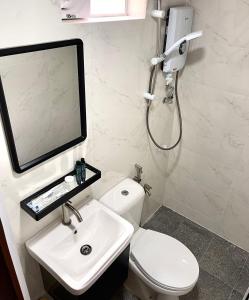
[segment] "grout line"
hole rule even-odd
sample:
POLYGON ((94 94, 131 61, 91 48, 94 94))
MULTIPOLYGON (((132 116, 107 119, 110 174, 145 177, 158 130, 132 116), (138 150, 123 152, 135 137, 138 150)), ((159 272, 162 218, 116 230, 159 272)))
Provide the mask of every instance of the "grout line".
POLYGON ((248 261, 249 263, 249 254, 246 260, 245 261, 245 265, 248 261))
POLYGON ((239 280, 239 278, 242 272, 243 272, 247 262, 248 258, 247 258, 244 263, 242 267, 240 272, 239 273, 235 283, 233 289, 234 290, 238 292, 241 293, 237 290, 235 289, 237 288, 235 288, 239 280))
POLYGON ((141 224, 140 225, 141 227, 142 225, 142 227, 154 217, 155 217, 161 208, 162 207, 164 206, 160 206, 158 209, 145 219, 145 221, 141 224))
POLYGON ((248 253, 249 253, 249 251, 246 250, 240 246, 236 244, 228 238, 224 236, 220 233, 216 232, 215 231, 208 228, 198 222, 191 219, 190 218, 190 217, 185 216, 182 214, 171 208, 166 205, 161 205, 167 208, 177 214, 189 221, 193 223, 198 226, 207 231, 213 235, 214 235, 226 241, 234 246, 235 246, 240 249, 248 253))
MULTIPOLYGON (((173 234, 178 231, 179 226, 185 222, 190 222, 199 226, 203 232, 207 231, 211 233, 213 235, 212 236, 206 248, 201 254, 198 261, 199 262, 200 270, 201 268, 200 264, 203 260, 205 255, 210 248, 212 243, 217 237, 229 243, 239 249, 241 249, 246 252, 245 250, 232 243, 228 240, 227 241, 224 237, 217 235, 219 234, 214 233, 208 229, 189 219, 175 211, 165 206, 165 207, 173 212, 179 216, 180 216, 180 220, 179 224, 176 229, 171 232, 171 234, 173 234)), ((247 256, 244 262, 241 267, 241 269, 237 276, 236 275, 235 283, 233 287, 228 284, 221 279, 211 274, 207 271, 203 270, 206 272, 211 276, 215 278, 221 282, 225 285, 229 287, 231 291, 227 299, 227 300, 231 300, 234 291, 240 293, 238 294, 242 294, 236 288, 236 286, 239 280, 240 276, 244 269, 246 265, 246 264, 249 260, 249 256, 247 256)), ((153 215, 153 218, 158 213, 158 209, 153 215)))
MULTIPOLYGON (((208 246, 207 247, 204 251, 200 258, 199 259, 199 264, 200 264, 204 256, 207 252, 209 249, 211 245, 211 243, 215 238, 216 237, 212 237, 209 242, 208 246)), ((211 274, 210 274, 210 275, 214 276, 211 274)))
POLYGON ((227 300, 230 300, 232 296, 232 294, 234 290, 234 288, 232 288, 231 292, 227 300))
MULTIPOLYGON (((249 260, 249 258, 248 256, 246 260, 245 258, 245 262, 244 262, 238 275, 236 278, 236 280, 234 286, 232 287, 226 282, 225 282, 220 278, 215 275, 211 274, 207 271, 203 269, 203 270, 211 276, 215 278, 221 282, 225 285, 231 288, 231 292, 228 299, 226 300, 230 300, 232 295, 232 292, 235 291, 241 295, 241 292, 237 290, 236 289, 235 287, 238 282, 240 275, 244 269, 248 260, 249 260)), ((209 247, 208 245, 207 250, 209 247)), ((210 242, 211 244, 211 241, 210 242)), ((243 298, 243 295, 242 296, 243 298)))

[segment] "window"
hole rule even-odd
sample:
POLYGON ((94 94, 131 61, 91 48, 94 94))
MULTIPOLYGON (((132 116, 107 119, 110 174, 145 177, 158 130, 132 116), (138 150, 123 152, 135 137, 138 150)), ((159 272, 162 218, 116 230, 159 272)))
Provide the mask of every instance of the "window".
POLYGON ((90 9, 90 13, 91 17, 98 17, 117 16, 123 16, 127 15, 127 0, 91 0, 90 9))
POLYGON ((61 6, 62 20, 69 21, 76 23, 88 23, 103 22, 116 21, 133 20, 144 19, 146 15, 147 0, 61 0, 61 6))

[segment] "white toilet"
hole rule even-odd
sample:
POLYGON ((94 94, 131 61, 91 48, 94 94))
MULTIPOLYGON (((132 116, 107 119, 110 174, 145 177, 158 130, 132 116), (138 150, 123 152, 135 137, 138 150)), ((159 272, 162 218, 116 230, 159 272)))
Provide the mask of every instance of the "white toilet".
MULTIPOLYGON (((146 230, 139 227, 145 194, 143 188, 137 183, 131 179, 127 178, 113 188, 102 197, 99 201, 129 221, 134 226, 135 232, 131 241, 131 249, 129 262, 131 271, 142 285, 146 288, 153 290, 157 300, 174 300, 179 299, 179 296, 189 293, 195 285, 199 276, 199 266, 195 257, 187 247, 177 240, 167 235, 151 230, 146 230)), ((141 295, 136 295, 142 299, 141 295)), ((136 281, 133 277, 132 282, 136 281)))

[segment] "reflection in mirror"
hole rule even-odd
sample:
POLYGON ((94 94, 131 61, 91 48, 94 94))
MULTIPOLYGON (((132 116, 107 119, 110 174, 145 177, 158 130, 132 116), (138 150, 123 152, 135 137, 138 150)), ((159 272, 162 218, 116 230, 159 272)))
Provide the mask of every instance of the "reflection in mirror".
POLYGON ((85 139, 86 135, 85 128, 85 111, 83 61, 83 51, 79 58, 79 54, 84 49, 79 49, 79 40, 71 40, 75 42, 65 46, 63 42, 59 42, 37 45, 33 46, 44 48, 34 51, 30 45, 30 51, 27 52, 27 47, 12 48, 12 51, 17 52, 9 55, 7 49, 0 53, 0 72, 3 90, 1 99, 1 106, 5 102, 6 109, 2 114, 9 146, 15 170, 21 172, 78 143, 85 139), (5 114, 8 114, 10 123, 9 125, 5 114), (11 134, 13 139, 13 143, 11 143, 11 134), (2 56, 2 54, 7 52, 7 55, 2 56), (59 43, 62 45, 57 47, 59 43))

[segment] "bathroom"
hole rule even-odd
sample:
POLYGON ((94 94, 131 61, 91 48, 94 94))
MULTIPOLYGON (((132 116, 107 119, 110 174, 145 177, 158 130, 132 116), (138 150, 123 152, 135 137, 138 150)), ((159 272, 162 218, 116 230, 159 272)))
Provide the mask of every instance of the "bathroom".
MULTIPOLYGON (((158 0, 134 1, 146 16, 135 18, 124 18, 111 23, 109 18, 96 22, 62 21, 60 0, 27 1, 12 1, 2 0, 0 4, 1 17, 0 22, 0 49, 75 39, 81 39, 84 44, 85 101, 86 105, 87 139, 21 173, 13 171, 2 118, 0 124, 0 216, 9 248, 24 300, 51 299, 45 290, 40 266, 27 250, 26 242, 54 222, 61 221, 61 209, 57 208, 37 222, 20 207, 20 202, 73 170, 76 160, 84 157, 87 163, 101 171, 101 178, 71 199, 73 206, 79 208, 89 199, 99 199, 110 190, 127 178, 133 179, 137 174, 136 164, 142 167, 140 187, 147 186, 142 209, 141 226, 173 237, 189 248, 198 261, 199 269, 198 279, 189 293, 180 295, 180 299, 203 300, 246 300, 249 283, 249 225, 248 221, 249 201, 248 177, 249 125, 248 81, 249 69, 248 53, 249 49, 248 20, 249 0, 161 0, 162 10, 167 11, 171 7, 191 6, 194 10, 192 32, 202 30, 203 36, 190 42, 186 65, 179 75, 178 93, 182 116, 183 135, 181 141, 174 149, 167 151, 158 149, 150 139, 146 126, 146 115, 147 103, 144 98, 144 92, 148 92, 151 66, 151 59, 156 55, 157 33, 157 19, 151 16, 151 12, 157 9, 158 0)), ((159 99, 152 102, 150 109, 150 125, 155 140, 164 147, 175 143, 179 135, 179 127, 175 97, 172 103, 163 101, 165 94, 165 78, 159 70, 155 92, 159 99)), ((127 279, 112 299, 157 299, 153 292, 145 290, 143 295, 132 289, 127 279)), ((165 21, 161 20, 161 43, 164 43, 165 21)), ((167 248, 161 263, 167 260, 167 248)), ((156 260, 152 255, 151 262, 156 260)))

